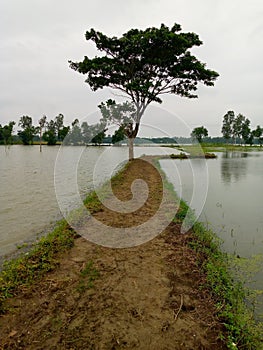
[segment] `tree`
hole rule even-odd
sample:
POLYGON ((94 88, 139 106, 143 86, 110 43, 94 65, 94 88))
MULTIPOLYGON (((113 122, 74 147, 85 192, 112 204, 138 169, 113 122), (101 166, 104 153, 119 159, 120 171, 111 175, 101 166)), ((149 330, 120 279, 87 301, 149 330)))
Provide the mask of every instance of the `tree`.
POLYGON ((199 127, 194 128, 191 134, 191 137, 195 138, 200 143, 202 142, 202 138, 208 136, 208 130, 203 126, 199 127))
POLYGON ((104 131, 100 131, 102 132, 97 133, 91 140, 92 143, 96 145, 101 145, 105 136, 106 136, 104 131))
POLYGON ((102 116, 101 123, 105 123, 107 125, 113 124, 118 125, 120 130, 122 130, 124 135, 128 138, 129 144, 129 159, 133 159, 133 145, 135 137, 133 132, 137 132, 137 128, 139 125, 137 122, 136 107, 135 109, 134 103, 127 101, 121 104, 117 104, 114 100, 109 100, 105 103, 101 103, 99 106, 102 116))
POLYGON ((56 145, 57 141, 56 129, 56 125, 54 120, 49 120, 51 121, 47 123, 47 129, 44 133, 43 135, 43 139, 47 142, 48 145, 56 145))
POLYGON ((241 114, 238 114, 235 118, 233 122, 232 133, 233 138, 236 145, 236 142, 237 138, 241 138, 242 136, 242 128, 245 121, 245 117, 241 114))
POLYGON ((18 124, 23 130, 18 131, 18 135, 19 137, 22 141, 24 145, 28 145, 33 144, 33 139, 35 135, 37 132, 37 128, 34 127, 32 123, 32 118, 28 116, 22 116, 19 121, 19 124, 18 124))
POLYGON ((120 126, 114 133, 112 137, 112 144, 115 144, 120 142, 125 139, 125 133, 124 126, 120 126))
POLYGON ((256 129, 252 131, 253 137, 254 137, 258 139, 258 143, 259 143, 261 147, 262 145, 262 141, 263 141, 262 137, 263 133, 263 128, 260 127, 260 125, 257 125, 256 129))
POLYGON ((233 124, 235 117, 235 115, 233 111, 229 111, 224 115, 223 120, 222 130, 223 137, 227 140, 228 140, 232 137, 233 129, 233 124))
POLYGON ((82 143, 82 138, 81 129, 79 125, 79 120, 76 118, 72 123, 72 128, 69 133, 67 139, 67 143, 72 143, 73 145, 77 145, 81 143, 82 143))
POLYGON ((250 125, 250 120, 247 118, 246 117, 243 121, 241 129, 241 135, 243 139, 245 145, 246 144, 252 144, 253 142, 253 133, 251 132, 250 125))
POLYGON ((250 125, 250 120, 243 115, 239 113, 236 117, 234 112, 232 111, 228 111, 226 115, 223 118, 222 135, 223 133, 224 138, 228 140, 228 139, 232 138, 235 144, 238 138, 242 138, 245 144, 248 143, 250 144, 253 143, 253 133, 251 132, 250 125))
POLYGON ((63 126, 62 129, 59 130, 58 135, 58 139, 59 141, 63 141, 68 134, 70 130, 70 126, 63 126))
POLYGON ((85 56, 83 62, 75 62, 69 61, 71 68, 83 74, 87 74, 86 81, 93 91, 107 87, 119 90, 130 98, 135 107, 135 123, 131 131, 129 141, 129 159, 133 159, 133 142, 138 132, 141 119, 148 105, 152 102, 162 103, 161 94, 170 93, 190 98, 198 97, 194 93, 197 89, 198 81, 208 86, 213 86, 218 74, 217 72, 207 69, 203 63, 190 53, 189 48, 203 44, 196 33, 181 33, 181 26, 176 24, 170 29, 162 23, 160 28, 149 28, 145 30, 131 29, 121 37, 108 37, 102 33, 92 29, 86 32, 86 39, 94 42, 98 50, 105 53, 104 56, 92 58, 85 56))
POLYGON ((62 142, 65 137, 67 134, 69 130, 69 127, 65 127, 63 123, 64 119, 64 115, 60 113, 59 115, 55 117, 55 123, 57 138, 57 140, 62 142))
POLYGON ((42 131, 46 124, 46 120, 47 118, 44 114, 43 116, 39 121, 39 126, 40 142, 40 152, 42 152, 42 131))
POLYGON ((0 142, 2 142, 6 145, 8 145, 12 144, 12 138, 13 128, 16 122, 12 121, 2 127, 0 124, 0 142))
POLYGON ((86 121, 81 124, 81 128, 82 138, 85 144, 86 144, 90 143, 93 136, 92 135, 92 130, 91 128, 86 121))
POLYGON ((106 134, 105 134, 107 130, 106 125, 102 119, 100 122, 100 123, 95 124, 91 126, 90 125, 91 131, 91 136, 92 134, 91 142, 96 145, 101 145, 101 142, 102 144, 104 137, 105 139, 106 134))

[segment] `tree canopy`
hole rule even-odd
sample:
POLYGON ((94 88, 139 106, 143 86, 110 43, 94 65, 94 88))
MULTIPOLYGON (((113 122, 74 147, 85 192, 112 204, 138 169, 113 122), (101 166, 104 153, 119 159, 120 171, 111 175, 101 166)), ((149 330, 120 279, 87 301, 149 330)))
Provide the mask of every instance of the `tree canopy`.
POLYGON ((221 131, 225 139, 229 139, 232 138, 232 139, 236 144, 237 139, 241 139, 242 138, 245 144, 248 143, 252 144, 255 131, 252 132, 250 128, 250 120, 240 113, 236 116, 235 115, 234 111, 229 111, 224 115, 223 119, 223 123, 221 131))
POLYGON ((203 138, 203 137, 207 137, 208 135, 208 130, 203 126, 199 127, 194 128, 191 134, 191 137, 195 138, 197 141, 201 143, 203 138))
POLYGON ((13 128, 15 124, 15 122, 14 121, 10 121, 10 122, 2 127, 0 123, 0 145, 2 142, 6 145, 12 144, 13 139, 12 138, 13 128))
POLYGON ((83 61, 79 62, 75 62, 69 61, 71 68, 83 74, 87 75, 86 81, 93 91, 107 87, 119 90, 129 97, 134 104, 136 111, 136 136, 138 131, 141 118, 148 105, 152 102, 162 103, 161 94, 170 93, 190 98, 197 98, 196 92, 198 83, 200 82, 208 86, 213 86, 215 81, 218 76, 217 72, 206 68, 205 64, 198 60, 195 56, 190 53, 190 49, 195 46, 200 46, 202 42, 196 33, 182 33, 180 24, 174 24, 171 29, 163 24, 159 28, 152 27, 145 30, 133 29, 130 30, 119 38, 115 37, 109 37, 102 33, 93 29, 86 32, 86 39, 94 42, 98 51, 103 52, 104 55, 91 58, 85 56, 83 61))
POLYGON ((19 130, 18 133, 19 138, 21 139, 24 145, 28 145, 33 144, 33 139, 36 134, 37 134, 38 128, 33 126, 32 122, 32 118, 29 116, 22 116, 19 121, 18 125, 23 129, 21 130, 19 130))

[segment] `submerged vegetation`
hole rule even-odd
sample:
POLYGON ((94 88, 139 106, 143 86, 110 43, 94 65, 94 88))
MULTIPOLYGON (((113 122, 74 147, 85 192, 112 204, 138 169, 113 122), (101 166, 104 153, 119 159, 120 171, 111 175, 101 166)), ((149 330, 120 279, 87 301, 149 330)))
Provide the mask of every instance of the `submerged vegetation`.
POLYGON ((172 159, 182 159, 199 158, 212 159, 216 158, 216 155, 213 153, 209 153, 207 152, 203 153, 199 151, 195 152, 192 151, 190 154, 187 154, 182 152, 179 154, 171 154, 170 157, 172 159))

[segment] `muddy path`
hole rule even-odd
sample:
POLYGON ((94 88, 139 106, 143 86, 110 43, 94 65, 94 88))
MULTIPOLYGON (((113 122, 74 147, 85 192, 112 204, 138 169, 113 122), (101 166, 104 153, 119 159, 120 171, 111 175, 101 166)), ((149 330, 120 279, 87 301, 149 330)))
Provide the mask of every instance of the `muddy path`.
MULTIPOLYGON (((152 240, 138 246, 120 249, 108 248, 97 245, 81 237, 75 239, 74 248, 58 256, 59 266, 31 286, 22 288, 18 295, 8 301, 9 311, 0 318, 0 349, 24 349, 28 350, 49 349, 77 349, 86 350, 135 349, 168 350, 173 349, 214 350, 227 348, 219 339, 222 326, 216 317, 215 307, 209 291, 200 287, 206 279, 199 268, 195 254, 189 247, 188 242, 191 238, 191 232, 184 235, 180 234, 180 227, 175 223, 171 223, 165 230, 152 240)), ((137 210, 135 214, 117 214, 102 206, 94 215, 99 221, 120 227, 129 227, 145 221, 154 214, 159 207, 163 189, 159 172, 148 161, 136 160, 129 165, 113 187, 115 195, 121 200, 131 200, 130 185, 135 178, 142 178, 148 183, 149 193, 148 199, 143 208, 137 210)))

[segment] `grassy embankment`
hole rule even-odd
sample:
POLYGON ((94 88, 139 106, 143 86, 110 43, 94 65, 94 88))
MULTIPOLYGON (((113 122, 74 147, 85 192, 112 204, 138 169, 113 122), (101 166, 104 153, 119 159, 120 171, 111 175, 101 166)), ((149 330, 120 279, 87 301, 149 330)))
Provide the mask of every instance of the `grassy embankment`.
MULTIPOLYGON (((225 331, 221 336, 225 339, 227 346, 231 349, 245 349, 249 350, 256 349, 258 350, 263 349, 262 342, 262 325, 256 323, 253 317, 253 313, 245 304, 246 291, 240 282, 235 282, 230 271, 228 256, 220 250, 220 242, 213 232, 205 229, 198 221, 193 227, 192 237, 189 243, 192 249, 197 253, 200 267, 206 274, 206 285, 201 287, 209 288, 214 298, 218 316, 225 327, 225 331)), ((0 313, 7 312, 5 300, 18 294, 20 289, 29 288, 46 273, 56 268, 60 262, 60 256, 62 252, 71 248, 74 244, 74 240, 76 234, 63 219, 50 234, 43 238, 32 247, 31 251, 23 255, 19 258, 6 263, 0 277, 0 313)), ((95 193, 92 193, 86 197, 85 203, 91 212, 99 211, 101 205, 95 193)), ((181 201, 179 210, 174 219, 177 223, 182 223, 189 208, 181 201)), ((92 287, 92 279, 99 278, 92 266, 92 262, 90 262, 85 269, 85 276, 88 276, 92 287)), ((122 177, 122 172, 113 177, 113 187, 117 186, 122 177)), ((166 182, 166 187, 173 191, 172 185, 166 182)), ((80 285, 83 278, 80 274, 80 285)))
MULTIPOLYGON (((198 254, 200 267, 204 272, 206 276, 206 285, 200 286, 200 288, 208 287, 212 293, 219 318, 224 325, 226 332, 221 335, 225 341, 229 349, 263 350, 263 323, 259 323, 255 321, 253 309, 247 306, 246 300, 249 296, 250 292, 241 281, 237 281, 234 277, 233 272, 235 270, 232 257, 221 250, 221 241, 213 231, 205 228, 203 224, 195 220, 194 213, 183 200, 181 200, 179 209, 173 221, 182 224, 186 216, 190 222, 190 226, 193 222, 192 231, 192 238, 189 246, 198 254)), ((200 147, 188 146, 187 152, 197 155, 200 151, 200 147)), ((166 185, 170 190, 174 192, 173 186, 166 181, 166 185)))
POLYGON ((242 145, 226 144, 220 144, 199 143, 201 144, 185 145, 167 145, 166 147, 176 148, 176 149, 187 152, 188 153, 193 156, 198 155, 203 155, 207 153, 214 152, 220 152, 233 151, 240 152, 259 151, 263 151, 263 147, 257 146, 246 146, 242 145))
POLYGON ((162 158, 183 159, 204 158, 209 159, 218 158, 213 152, 242 152, 259 151, 263 151, 263 147, 257 146, 247 146, 228 144, 213 144, 199 143, 201 144, 184 145, 180 145, 172 144, 162 147, 167 147, 174 148, 182 152, 178 154, 172 154, 169 156, 165 156, 162 158))
MULTIPOLYGON (((248 307, 245 302, 250 293, 241 282, 234 279, 233 272, 233 261, 230 256, 222 252, 221 248, 221 242, 212 230, 207 230, 201 223, 197 222, 193 225, 193 237, 190 243, 191 248, 198 253, 200 268, 205 272, 207 280, 207 286, 213 295, 219 318, 225 327, 226 331, 222 336, 230 349, 246 349, 250 350, 255 349, 259 350, 263 348, 263 324, 255 322, 253 310, 248 307)), ((189 208, 184 202, 181 202, 179 213, 179 220, 183 220, 189 208)))

